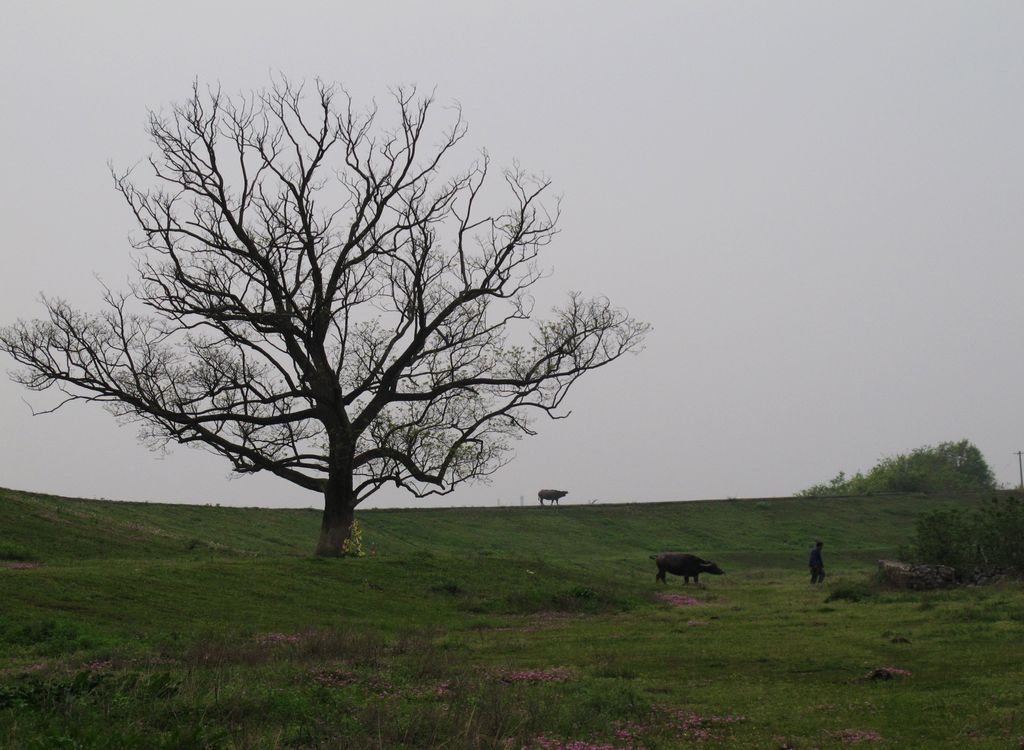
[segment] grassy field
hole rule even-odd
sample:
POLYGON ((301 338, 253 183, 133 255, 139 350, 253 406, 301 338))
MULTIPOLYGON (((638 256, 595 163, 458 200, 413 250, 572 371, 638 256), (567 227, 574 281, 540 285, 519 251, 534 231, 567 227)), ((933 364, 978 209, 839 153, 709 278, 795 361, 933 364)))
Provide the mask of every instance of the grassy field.
POLYGON ((1017 748, 1024 737, 1024 588, 1014 582, 945 592, 907 593, 881 590, 870 582, 876 558, 897 555, 922 510, 981 502, 981 497, 913 497, 743 500, 599 506, 370 511, 358 515, 373 557, 330 561, 310 557, 320 519, 315 511, 267 510, 75 500, 0 490, 0 747, 27 748, 445 748, 555 749, 720 747, 737 748, 1017 748), (665 550, 689 551, 717 561, 728 573, 693 585, 655 583, 650 554, 665 550), (809 587, 805 568, 808 548, 820 536, 830 576, 822 587, 809 587))

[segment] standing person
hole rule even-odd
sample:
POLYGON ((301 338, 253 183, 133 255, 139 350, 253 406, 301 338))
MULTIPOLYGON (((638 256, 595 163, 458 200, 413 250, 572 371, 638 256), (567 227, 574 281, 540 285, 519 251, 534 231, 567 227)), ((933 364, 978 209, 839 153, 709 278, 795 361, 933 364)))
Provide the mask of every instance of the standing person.
POLYGON ((818 540, 810 553, 809 564, 811 575, 811 584, 821 583, 825 577, 825 573, 822 552, 823 542, 818 540))

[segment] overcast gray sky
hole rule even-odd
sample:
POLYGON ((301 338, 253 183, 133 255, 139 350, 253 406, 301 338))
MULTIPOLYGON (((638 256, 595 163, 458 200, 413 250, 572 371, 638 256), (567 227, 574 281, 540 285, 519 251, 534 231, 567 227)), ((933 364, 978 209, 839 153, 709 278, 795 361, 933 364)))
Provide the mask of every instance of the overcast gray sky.
MULTIPOLYGON (((99 281, 121 288, 129 277, 131 216, 112 184, 106 163, 129 166, 152 151, 144 132, 146 111, 186 97, 194 77, 233 92, 265 86, 271 73, 341 82, 359 101, 384 100, 388 86, 412 82, 462 104, 473 148, 487 147, 497 166, 517 159, 529 170, 547 174, 564 197, 562 231, 545 258, 555 273, 545 288, 603 294, 654 326, 646 351, 591 375, 570 398, 571 419, 537 424, 540 435, 519 442, 517 459, 487 484, 424 502, 388 488, 372 505, 533 503, 541 486, 569 489, 568 501, 635 501, 781 495, 925 444, 968 438, 980 446, 1001 481, 1016 483, 1024 365, 1024 4, 1017 2, 550 2, 113 2, 67 3, 9 0, 0 29, 0 142, 5 150, 0 180, 0 324, 42 315, 39 293, 65 297, 84 309, 99 309, 99 281)), ((78 496, 220 504, 320 506, 318 496, 272 477, 229 478, 224 460, 183 446, 160 459, 100 408, 79 403, 50 416, 32 417, 24 399, 41 408, 53 400, 0 379, 0 486, 78 496)))

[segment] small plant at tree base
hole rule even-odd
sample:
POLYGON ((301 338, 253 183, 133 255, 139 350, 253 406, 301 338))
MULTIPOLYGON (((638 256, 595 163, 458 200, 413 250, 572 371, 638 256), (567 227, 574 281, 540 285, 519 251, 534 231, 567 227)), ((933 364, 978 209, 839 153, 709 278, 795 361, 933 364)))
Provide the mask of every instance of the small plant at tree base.
POLYGON ((363 544, 362 540, 363 532, 361 527, 357 520, 353 520, 351 527, 350 537, 344 540, 341 547, 341 554, 345 557, 364 557, 366 553, 363 548, 363 544))

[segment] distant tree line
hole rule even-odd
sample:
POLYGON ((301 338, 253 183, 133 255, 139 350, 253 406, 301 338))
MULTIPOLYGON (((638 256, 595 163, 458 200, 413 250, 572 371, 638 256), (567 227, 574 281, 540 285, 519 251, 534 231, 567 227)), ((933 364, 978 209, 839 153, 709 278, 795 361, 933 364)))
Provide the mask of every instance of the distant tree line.
POLYGON ((958 442, 944 442, 934 446, 924 446, 909 453, 884 458, 866 474, 859 472, 849 477, 842 470, 830 481, 814 485, 798 493, 801 497, 842 496, 858 496, 884 493, 917 492, 930 493, 996 489, 997 485, 993 473, 979 449, 966 439, 958 442))

